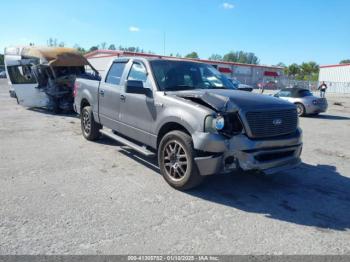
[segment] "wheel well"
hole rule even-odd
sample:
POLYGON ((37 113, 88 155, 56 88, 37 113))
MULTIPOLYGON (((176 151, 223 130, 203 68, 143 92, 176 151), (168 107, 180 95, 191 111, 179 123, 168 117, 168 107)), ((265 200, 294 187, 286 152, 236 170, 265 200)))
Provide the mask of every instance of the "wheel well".
POLYGON ((80 112, 84 107, 89 106, 90 106, 90 104, 87 99, 83 99, 81 102, 80 110, 81 108, 80 112))
POLYGON ((303 107, 304 108, 305 108, 304 104, 300 102, 296 102, 294 103, 297 107, 297 105, 302 105, 303 107))
POLYGON ((164 124, 161 128, 158 133, 157 140, 157 148, 159 144, 164 135, 172 131, 173 131, 177 130, 182 131, 186 133, 191 136, 190 132, 183 126, 180 124, 174 122, 171 122, 164 124))

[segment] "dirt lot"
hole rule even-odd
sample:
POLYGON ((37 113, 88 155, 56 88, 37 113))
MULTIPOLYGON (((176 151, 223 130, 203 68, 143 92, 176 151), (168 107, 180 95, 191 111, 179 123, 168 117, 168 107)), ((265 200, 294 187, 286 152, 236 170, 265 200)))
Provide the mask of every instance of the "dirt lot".
POLYGON ((6 82, 1 80, 0 90, 0 254, 141 254, 173 253, 237 254, 350 254, 350 98, 331 97, 329 112, 319 117, 301 119, 304 136, 303 164, 299 168, 271 176, 247 175, 214 176, 209 178, 202 187, 187 193, 178 192, 168 186, 160 175, 153 159, 144 158, 106 138, 94 143, 86 141, 81 135, 79 119, 73 115, 53 115, 44 111, 28 110, 17 105, 15 100, 9 97, 6 82), (332 104, 336 101, 343 102, 342 106, 332 104))

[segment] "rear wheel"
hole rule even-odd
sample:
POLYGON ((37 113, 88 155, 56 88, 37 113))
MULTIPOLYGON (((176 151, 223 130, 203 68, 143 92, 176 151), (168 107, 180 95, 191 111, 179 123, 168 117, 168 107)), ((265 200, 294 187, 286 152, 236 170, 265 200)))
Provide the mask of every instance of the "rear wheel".
POLYGON ((298 116, 304 116, 305 114, 305 109, 304 105, 300 103, 297 103, 295 104, 297 108, 297 112, 298 116))
POLYGON ((92 141, 95 140, 100 137, 100 133, 99 131, 102 127, 101 125, 95 122, 91 106, 87 106, 82 109, 81 114, 81 127, 83 136, 88 140, 92 141))
POLYGON ((168 184, 177 189, 182 190, 187 190, 193 188, 197 186, 203 181, 203 177, 199 173, 198 169, 194 160, 195 152, 193 148, 192 141, 191 137, 187 134, 181 131, 171 131, 163 137, 159 145, 158 150, 158 160, 161 173, 168 184))

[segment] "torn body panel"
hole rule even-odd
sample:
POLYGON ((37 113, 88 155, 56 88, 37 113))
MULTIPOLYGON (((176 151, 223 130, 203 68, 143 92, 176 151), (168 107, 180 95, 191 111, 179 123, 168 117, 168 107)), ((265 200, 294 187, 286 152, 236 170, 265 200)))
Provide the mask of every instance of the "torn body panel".
POLYGON ((230 98, 222 95, 213 93, 205 92, 177 92, 177 94, 176 95, 185 99, 188 99, 201 104, 207 106, 217 112, 236 112, 238 111, 238 107, 230 100, 230 98))
POLYGON ((83 56, 73 49, 65 48, 49 48, 25 47, 23 48, 5 49, 5 64, 12 90, 18 100, 18 103, 26 107, 43 107, 55 111, 72 111, 74 99, 73 94, 74 82, 77 76, 82 77, 99 80, 98 74, 96 71, 83 56), (88 74, 88 69, 93 72, 88 74))

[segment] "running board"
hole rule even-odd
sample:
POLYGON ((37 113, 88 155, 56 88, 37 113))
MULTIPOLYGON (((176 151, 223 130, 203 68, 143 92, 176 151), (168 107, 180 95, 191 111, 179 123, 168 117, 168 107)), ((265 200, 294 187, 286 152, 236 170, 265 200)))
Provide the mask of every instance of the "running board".
POLYGON ((102 129, 100 131, 101 134, 105 135, 110 138, 127 146, 142 154, 146 156, 154 156, 155 154, 144 147, 130 141, 125 138, 122 137, 113 133, 112 130, 108 130, 102 129))

